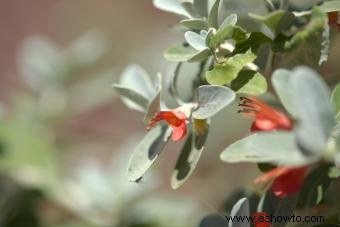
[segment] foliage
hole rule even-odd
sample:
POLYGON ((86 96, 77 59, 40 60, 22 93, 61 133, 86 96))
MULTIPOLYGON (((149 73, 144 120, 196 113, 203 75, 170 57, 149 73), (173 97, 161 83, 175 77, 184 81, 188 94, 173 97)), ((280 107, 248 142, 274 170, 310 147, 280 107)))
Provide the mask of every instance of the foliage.
MULTIPOLYGON (((331 30, 335 29, 334 24, 328 23, 328 14, 340 10, 339 1, 327 1, 320 5, 306 4, 299 8, 291 1, 262 1, 268 11, 266 15, 251 13, 245 18, 236 11, 227 16, 224 10, 228 5, 228 1, 199 1, 154 0, 154 4, 157 8, 181 16, 180 26, 184 34, 182 43, 173 46, 164 51, 164 57, 171 62, 178 62, 177 68, 168 81, 169 93, 179 106, 175 109, 186 113, 188 131, 171 179, 171 185, 175 189, 183 185, 188 179, 197 165, 205 144, 209 140, 208 133, 214 129, 209 126, 215 115, 225 108, 234 108, 232 104, 238 96, 258 96, 270 93, 275 93, 289 116, 268 106, 253 98, 242 98, 240 104, 244 109, 238 111, 255 118, 251 130, 256 133, 234 142, 224 149, 220 156, 221 160, 228 163, 248 162, 262 164, 270 164, 271 168, 261 179, 273 179, 274 183, 287 176, 290 170, 301 168, 314 170, 308 172, 302 187, 300 196, 295 194, 285 198, 278 198, 271 192, 270 188, 266 188, 258 205, 258 210, 274 214, 292 214, 294 210, 303 207, 313 208, 321 203, 331 210, 333 209, 324 198, 325 191, 338 175, 336 171, 339 165, 339 122, 339 84, 332 91, 319 72, 321 65, 327 62, 331 44, 331 30), (182 79, 179 70, 184 64, 199 64, 200 70, 192 85, 194 92, 188 102, 181 97, 177 85, 182 79), (318 48, 318 55, 308 56, 312 61, 313 68, 303 66, 303 60, 294 67, 287 65, 285 69, 277 67, 286 56, 299 58, 295 51, 301 48, 318 48), (251 21, 261 29, 250 30, 242 21, 251 21), (315 46, 309 46, 314 40, 322 40, 315 46), (322 176, 322 182, 315 178, 322 176), (332 177, 327 177, 330 170, 332 177)), ((133 181, 140 179, 156 159, 167 142, 169 137, 166 133, 166 126, 158 126, 147 133, 132 155, 129 165, 129 179, 133 181)), ((145 87, 141 90, 132 88, 141 84, 137 79, 129 84, 131 89, 122 90, 123 82, 114 85, 124 99, 139 105, 149 118, 153 118, 149 110, 154 105, 153 101, 142 95, 147 93, 149 89, 145 87)), ((249 215, 249 201, 245 197, 237 202, 231 212, 232 216, 241 214, 249 215)), ((225 220, 218 215, 207 216, 199 226, 226 226, 225 220)), ((135 72, 135 76, 143 74, 144 81, 149 81, 140 66, 129 66, 129 70, 135 72)), ((152 113, 169 109, 161 95, 157 103, 158 109, 152 113)), ((133 75, 124 73, 120 79, 124 81, 133 75)), ((230 222, 227 226, 239 226, 230 222)), ((274 226, 284 226, 275 222, 274 226)), ((225 119, 226 123, 234 119, 225 119)))

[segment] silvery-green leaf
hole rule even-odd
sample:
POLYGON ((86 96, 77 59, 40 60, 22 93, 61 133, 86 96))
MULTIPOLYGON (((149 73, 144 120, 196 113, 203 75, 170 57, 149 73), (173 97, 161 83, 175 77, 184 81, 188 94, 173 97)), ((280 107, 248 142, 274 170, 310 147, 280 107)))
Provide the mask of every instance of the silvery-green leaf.
POLYGON ((169 139, 171 134, 171 131, 168 126, 162 126, 158 125, 149 131, 138 145, 132 155, 128 165, 128 177, 129 181, 136 181, 142 177, 145 173, 151 166, 165 146, 169 139))
POLYGON ((224 85, 229 83, 236 78, 239 72, 248 64, 252 62, 256 59, 256 55, 250 52, 249 52, 242 54, 238 54, 232 57, 228 58, 227 62, 222 64, 216 64, 212 70, 206 72, 206 78, 209 84, 216 85, 224 85))
POLYGON ((221 153, 220 157, 222 161, 230 163, 243 162, 256 162, 263 163, 268 162, 280 165, 293 166, 298 166, 305 165, 315 160, 314 159, 305 157, 302 153, 297 146, 295 142, 295 135, 291 132, 279 131, 277 132, 262 132, 251 135, 235 142, 229 146, 221 153))
POLYGON ((232 14, 227 17, 225 19, 222 23, 218 30, 222 30, 223 29, 227 26, 230 25, 235 26, 237 22, 237 16, 236 14, 232 14))
POLYGON ((218 28, 218 18, 219 10, 220 0, 215 0, 215 1, 211 8, 209 12, 208 19, 208 23, 210 27, 218 28))
POLYGON ((239 74, 236 79, 235 79, 231 82, 230 86, 236 93, 254 95, 259 95, 265 93, 267 90, 267 82, 263 75, 258 72, 250 70, 242 70, 239 74))
POLYGON ((312 69, 305 67, 298 67, 293 70, 293 75, 291 79, 291 90, 297 115, 298 123, 295 130, 297 137, 297 141, 303 152, 316 155, 321 153, 325 148, 329 138, 332 129, 334 125, 334 114, 332 106, 330 102, 330 92, 328 87, 318 74, 312 69))
POLYGON ((187 31, 184 35, 186 40, 190 46, 194 48, 199 51, 201 51, 207 48, 206 44, 205 46, 205 41, 204 37, 203 37, 196 33, 191 31, 187 31))
POLYGON ((120 95, 122 99, 126 106, 130 108, 141 112, 145 112, 149 104, 149 100, 141 94, 135 91, 128 87, 117 84, 114 84, 113 86, 120 95))
POLYGON ((149 99, 153 97, 155 92, 155 90, 150 78, 146 71, 143 68, 136 64, 132 64, 128 66, 127 66, 123 72, 120 79, 119 84, 128 87, 144 96, 149 99))
POLYGON ((192 30, 202 30, 207 28, 207 23, 201 19, 185 19, 180 21, 180 24, 185 27, 192 30))
POLYGON ((208 14, 208 0, 194 0, 194 5, 198 13, 203 17, 207 18, 208 14))
POLYGON ((205 85, 198 87, 197 93, 198 103, 198 107, 193 113, 193 117, 197 119, 208 119, 227 106, 232 103, 232 102, 235 98, 235 94, 230 88, 221 86, 205 85))
POLYGON ((155 93, 152 83, 147 73, 140 66, 135 64, 131 64, 123 71, 119 84, 114 84, 113 86, 119 93, 122 97, 122 100, 126 106, 130 108, 138 111, 145 112, 148 105, 149 101, 155 93))
POLYGON ((331 12, 335 12, 340 11, 340 2, 339 0, 335 0, 333 1, 326 1, 321 5, 319 7, 323 12, 327 13, 331 12))
POLYGON ((296 111, 297 111, 294 106, 294 102, 293 97, 291 90, 291 86, 290 81, 292 76, 292 72, 288 70, 282 69, 278 69, 273 73, 272 78, 272 83, 275 90, 280 100, 284 106, 285 108, 291 115, 296 117, 297 115, 296 111))
POLYGON ((179 0, 153 0, 153 3, 155 7, 161 10, 176 14, 189 18, 191 17, 191 16, 184 8, 179 0))
POLYGON ((205 49, 201 51, 197 51, 197 50, 190 46, 185 46, 181 44, 169 48, 165 51, 164 56, 167 60, 177 62, 193 62, 203 60, 207 58, 211 55, 211 53, 209 49, 205 49))
POLYGON ((203 120, 193 119, 193 132, 188 138, 182 149, 182 150, 176 164, 174 172, 173 171, 171 182, 172 188, 176 189, 185 183, 185 182, 191 175, 196 167, 202 152, 203 151, 208 134, 209 128, 209 124, 207 120, 203 120))
MULTIPOLYGON (((249 202, 247 198, 242 198, 234 205, 231 211, 230 217, 249 217, 250 215, 250 213, 249 202)), ((247 221, 241 222, 237 220, 233 220, 235 221, 229 220, 228 227, 250 227, 250 223, 247 221)))
POLYGON ((336 113, 336 117, 339 123, 340 121, 340 83, 338 83, 334 89, 333 89, 331 97, 331 101, 333 105, 335 108, 336 113))

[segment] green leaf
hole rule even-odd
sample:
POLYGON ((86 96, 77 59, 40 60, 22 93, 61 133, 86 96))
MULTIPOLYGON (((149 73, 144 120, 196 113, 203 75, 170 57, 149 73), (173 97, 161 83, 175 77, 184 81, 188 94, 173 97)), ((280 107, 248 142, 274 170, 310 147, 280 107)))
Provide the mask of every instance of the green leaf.
POLYGON ((331 12, 335 12, 340 11, 340 2, 339 0, 335 0, 333 1, 326 1, 321 5, 319 7, 323 12, 327 13, 331 12))
POLYGON ((196 9, 196 10, 199 14, 201 16, 207 18, 208 14, 208 1, 206 0, 194 0, 194 5, 196 9))
POLYGON ((193 113, 193 117, 197 119, 208 119, 227 106, 232 103, 232 102, 235 98, 235 94, 232 90, 227 87, 219 86, 208 85, 204 85, 199 87, 197 91, 198 101, 198 107, 193 113))
POLYGON ((330 92, 328 87, 325 83, 315 71, 306 67, 298 67, 293 70, 293 75, 290 82, 292 88, 290 88, 294 102, 298 123, 295 130, 299 147, 307 154, 320 155, 324 150, 327 144, 331 132, 334 125, 334 115, 331 103, 330 102, 330 92))
POLYGON ((248 15, 254 19, 261 21, 271 30, 274 35, 288 28, 293 22, 295 18, 295 16, 290 12, 282 10, 277 10, 265 16, 253 14, 249 13, 251 14, 248 15))
POLYGON ((129 108, 143 112, 147 109, 149 102, 149 100, 139 93, 135 91, 128 87, 117 84, 114 84, 113 86, 120 95, 126 106, 130 107, 129 108))
POLYGON ((157 8, 164 11, 176 14, 189 18, 191 18, 191 16, 183 6, 178 0, 153 0, 153 5, 157 8))
POLYGON ((329 164, 325 164, 320 166, 319 166, 311 171, 307 177, 306 177, 302 188, 300 194, 298 203, 300 208, 310 208, 314 207, 321 202, 325 192, 329 186, 332 180, 329 176, 329 171, 331 166, 329 164))
POLYGON ((208 23, 210 27, 218 28, 218 18, 219 10, 220 0, 215 0, 215 1, 210 10, 208 17, 208 23))
POLYGON ((146 172, 151 166, 154 162, 163 149, 166 144, 169 140, 171 133, 170 128, 166 126, 162 126, 158 125, 149 131, 138 145, 132 155, 128 165, 128 177, 129 181, 136 181, 140 179, 146 172))
POLYGON ((236 14, 232 14, 227 17, 225 19, 222 23, 218 30, 222 30, 226 27, 230 25, 235 26, 237 22, 238 19, 236 14))
MULTIPOLYGON (((243 198, 239 200, 233 207, 230 214, 230 217, 249 217, 250 215, 250 213, 249 202, 247 198, 243 198)), ((241 222, 235 219, 235 221, 229 220, 229 225, 227 226, 234 227, 250 227, 250 223, 248 222, 241 222)))
POLYGON ((193 119, 193 132, 188 138, 185 144, 182 149, 181 153, 177 161, 172 177, 171 182, 172 188, 176 189, 183 185, 187 179, 191 176, 198 162, 205 145, 208 134, 209 124, 207 120, 203 120, 193 119))
POLYGON ((331 96, 331 101, 332 103, 335 108, 337 121, 340 122, 340 84, 339 82, 333 90, 331 96))
POLYGON ((265 93, 267 90, 267 84, 266 80, 263 75, 255 71, 249 70, 243 70, 238 74, 237 78, 232 81, 230 86, 235 92, 240 93, 252 95, 259 95, 265 93))
POLYGON ((191 30, 200 30, 207 29, 207 24, 204 20, 200 19, 183 19, 185 20, 181 20, 180 23, 183 26, 191 30))
POLYGON ((311 18, 309 22, 305 27, 304 29, 296 33, 295 34, 289 41, 285 43, 285 49, 291 50, 302 42, 303 42, 317 34, 322 31, 324 27, 327 22, 327 15, 323 12, 317 7, 314 7, 312 11, 311 18))
POLYGON ((190 46, 185 46, 181 44, 171 47, 165 51, 164 56, 167 60, 177 62, 193 62, 200 61, 205 59, 211 55, 211 53, 209 49, 201 50, 203 51, 198 51, 190 46))
POLYGON ((228 58, 227 62, 222 64, 216 64, 212 70, 206 72, 206 78, 209 84, 216 85, 224 85, 229 83, 236 78, 238 74, 246 65, 250 63, 256 59, 256 55, 250 52, 248 52, 244 54, 238 54, 232 57, 228 58))
POLYGON ((295 166, 300 165, 304 165, 315 160, 313 160, 302 155, 295 142, 294 134, 290 132, 279 131, 277 132, 263 132, 254 134, 235 142, 229 146, 221 153, 220 157, 222 161, 230 163, 243 162, 268 162, 280 165, 295 166))
POLYGON ((205 38, 200 35, 196 33, 191 31, 187 31, 184 35, 185 35, 185 38, 189 45, 199 51, 201 51, 205 49, 207 49, 207 47, 205 43, 205 38))
POLYGON ((294 101, 291 90, 291 86, 290 81, 292 76, 292 72, 284 69, 277 69, 273 74, 272 79, 272 83, 275 90, 281 102, 285 108, 292 116, 296 117, 297 115, 297 111, 295 107, 294 106, 294 101))
POLYGON ((216 33, 211 36, 208 43, 210 48, 216 49, 220 44, 229 39, 233 39, 238 42, 245 41, 247 38, 247 34, 245 30, 238 26, 230 25, 228 25, 218 30, 217 31, 216 33))
POLYGON ((269 43, 269 44, 272 43, 272 39, 267 36, 261 32, 254 32, 250 34, 249 38, 243 41, 236 43, 235 48, 232 54, 243 53, 251 49, 251 51, 255 54, 257 53, 260 48, 261 47, 266 44, 269 43))

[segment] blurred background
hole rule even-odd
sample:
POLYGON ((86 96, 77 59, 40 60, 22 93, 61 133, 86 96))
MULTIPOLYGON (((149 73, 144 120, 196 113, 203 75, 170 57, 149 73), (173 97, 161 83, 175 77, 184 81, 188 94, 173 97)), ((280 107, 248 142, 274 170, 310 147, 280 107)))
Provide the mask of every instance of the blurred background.
MULTIPOLYGON (((128 160, 134 148, 145 133, 145 126, 142 120, 143 116, 126 108, 110 84, 119 81, 119 76, 129 63, 138 63, 153 77, 160 71, 165 78, 173 72, 175 65, 166 61, 161 53, 172 44, 183 40, 183 35, 176 25, 180 18, 153 8, 151 0, 138 1, 134 0, 32 0, 28 2, 16 0, 2 0, 0 4, 0 200, 0 226, 17 227, 46 226, 50 227, 73 226, 91 227, 100 226, 188 227, 196 226, 204 215, 223 211, 223 201, 230 192, 241 186, 252 187, 252 179, 259 174, 253 164, 226 165, 219 160, 219 154, 226 145, 248 134, 249 121, 236 114, 236 106, 222 112, 213 120, 207 146, 195 172, 185 185, 176 191, 170 188, 170 178, 182 144, 169 144, 146 177, 138 183, 128 182, 126 175, 128 160), (224 121, 225 117, 231 117, 234 121, 224 121)), ((236 1, 227 1, 228 7, 227 12, 237 11, 241 16, 250 12, 265 13, 262 0, 236 1)), ((337 70, 336 58, 332 58, 322 70, 329 74, 330 81, 339 75, 331 74, 337 70)), ((334 54, 339 48, 339 42, 334 42, 334 54)), ((181 84, 184 89, 189 85, 181 84)))

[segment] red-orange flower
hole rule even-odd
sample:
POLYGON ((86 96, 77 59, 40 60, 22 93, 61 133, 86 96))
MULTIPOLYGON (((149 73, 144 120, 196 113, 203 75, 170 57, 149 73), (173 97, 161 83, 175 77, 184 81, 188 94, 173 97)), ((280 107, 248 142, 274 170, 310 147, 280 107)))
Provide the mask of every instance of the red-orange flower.
POLYGON ((161 111, 159 112, 150 120, 147 128, 148 130, 156 125, 159 121, 164 120, 169 124, 172 129, 172 139, 173 141, 177 141, 185 137, 187 130, 186 120, 186 116, 184 112, 177 110, 171 110, 167 111, 161 111))
POLYGON ((293 126, 292 120, 283 113, 279 111, 274 109, 263 102, 255 98, 251 98, 241 97, 240 100, 239 106, 244 107, 239 112, 251 117, 256 118, 251 127, 252 132, 262 131, 283 130, 292 130, 293 126))
MULTIPOLYGON (((258 99, 241 97, 241 103, 238 105, 244 108, 238 112, 243 112, 246 116, 254 117, 255 119, 251 127, 252 132, 262 131, 283 130, 287 130, 289 131, 293 129, 293 121, 287 116, 283 113, 279 111, 274 109, 258 99)), ((308 167, 293 168, 281 166, 274 169, 255 179, 255 184, 260 184, 267 183, 273 181, 271 186, 271 190, 277 197, 282 197, 299 192, 303 184, 304 180, 308 167)))
POLYGON ((333 27, 338 29, 339 31, 340 29, 340 23, 339 12, 335 11, 334 12, 330 12, 326 15, 328 15, 328 24, 333 27))
POLYGON ((255 179, 255 184, 262 184, 267 183, 273 180, 274 180, 271 186, 271 191, 277 196, 281 198, 286 196, 289 195, 294 194, 299 192, 303 184, 308 168, 308 167, 304 166, 304 167, 295 168, 283 167, 277 167, 270 171, 255 179))

